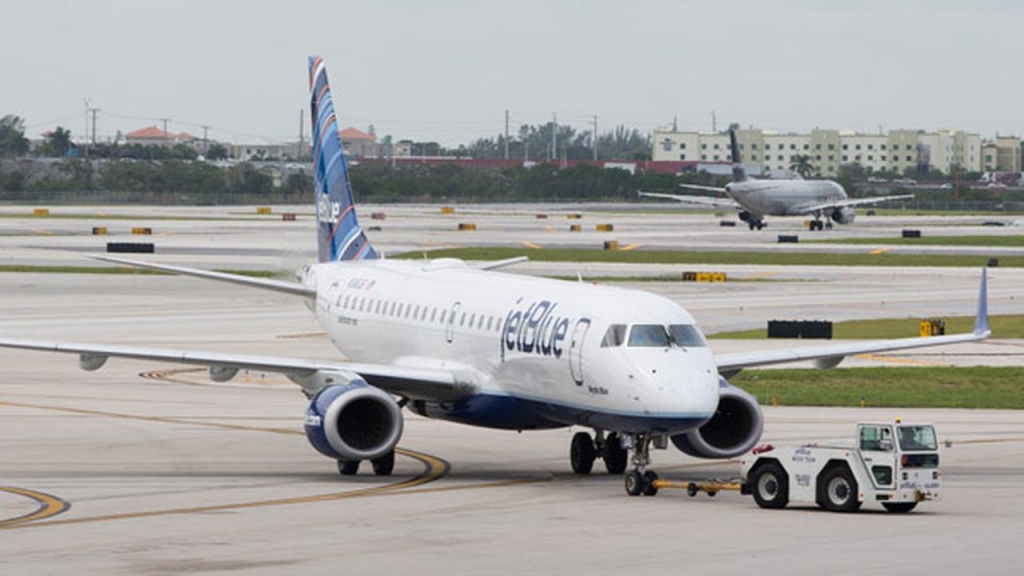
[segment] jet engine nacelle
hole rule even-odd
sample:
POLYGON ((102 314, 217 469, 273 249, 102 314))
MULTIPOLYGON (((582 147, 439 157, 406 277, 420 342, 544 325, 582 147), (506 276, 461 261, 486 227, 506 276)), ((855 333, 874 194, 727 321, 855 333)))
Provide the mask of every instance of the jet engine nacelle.
POLYGON ((396 401, 385 392, 368 384, 361 379, 350 381, 343 385, 329 386, 319 391, 312 399, 305 415, 304 424, 306 436, 316 450, 329 457, 341 460, 371 460, 385 455, 397 445, 403 430, 403 417, 396 401))
POLYGON ((679 450, 691 456, 702 458, 731 458, 745 453, 753 448, 760 439, 763 429, 763 415, 755 398, 746 392, 729 384, 724 378, 720 378, 720 399, 718 407, 713 417, 699 428, 686 433, 673 436, 672 441, 679 450))
POLYGON ((855 216, 855 209, 852 207, 840 207, 832 212, 831 217, 837 223, 845 225, 853 223, 855 216))
POLYGON ((739 212, 738 216, 741 221, 745 222, 749 222, 752 220, 752 216, 749 212, 744 210, 744 211, 739 212))

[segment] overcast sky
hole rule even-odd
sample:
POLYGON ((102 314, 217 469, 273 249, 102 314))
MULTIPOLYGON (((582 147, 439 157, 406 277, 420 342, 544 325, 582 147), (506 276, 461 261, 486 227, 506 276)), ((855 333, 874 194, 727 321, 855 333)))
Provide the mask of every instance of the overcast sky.
POLYGON ((366 130, 373 123, 377 134, 454 145, 503 132, 506 108, 514 126, 558 120, 584 130, 596 114, 602 131, 621 124, 646 131, 678 121, 681 129, 710 130, 713 110, 721 130, 730 122, 778 131, 806 131, 817 127, 876 132, 882 129, 950 127, 979 133, 1023 135, 1021 46, 1024 35, 1024 3, 1019 0, 920 0, 564 1, 373 0, 291 1, 5 0, 0 21, 0 113, 25 117, 30 138, 59 124, 79 135, 85 130, 85 97, 99 111, 97 133, 103 137, 171 119, 168 129, 202 135, 201 125, 211 125, 210 136, 238 142, 296 140, 300 110, 308 109, 307 54, 322 54, 326 60, 341 124, 366 130))

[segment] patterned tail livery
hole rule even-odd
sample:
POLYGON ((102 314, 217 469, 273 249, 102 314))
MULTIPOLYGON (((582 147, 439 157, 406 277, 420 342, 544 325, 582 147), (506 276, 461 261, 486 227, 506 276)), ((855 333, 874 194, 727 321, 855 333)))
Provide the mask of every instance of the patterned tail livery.
POLYGON ((314 169, 314 183, 316 202, 319 262, 346 260, 375 259, 379 257, 358 224, 349 176, 326 70, 323 59, 312 55, 309 59, 309 76, 311 96, 312 150, 314 169))

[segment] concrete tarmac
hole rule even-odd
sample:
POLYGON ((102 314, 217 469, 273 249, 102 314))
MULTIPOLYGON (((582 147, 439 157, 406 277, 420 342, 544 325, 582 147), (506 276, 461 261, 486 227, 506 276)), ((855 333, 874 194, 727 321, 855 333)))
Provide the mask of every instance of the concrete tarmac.
MULTIPOLYGON (((583 479, 571 474, 567 455, 573 430, 518 433, 471 428, 409 415, 394 476, 383 480, 368 473, 343 480, 332 461, 317 454, 302 436, 303 395, 279 375, 242 374, 229 383, 215 384, 188 367, 111 359, 100 372, 81 372, 74 356, 0 349, 0 574, 103 573, 107 574, 244 573, 582 573, 681 571, 766 574, 1012 572, 1024 555, 1017 543, 1024 514, 1024 413, 1014 411, 767 408, 764 441, 779 444, 848 437, 860 419, 933 421, 949 446, 942 449, 943 500, 923 504, 910 515, 891 515, 872 505, 852 516, 805 508, 767 511, 735 492, 689 498, 681 491, 664 490, 654 498, 625 496, 621 479, 600 472, 583 479)), ((306 309, 293 297, 177 277, 0 273, 0 332, 3 336, 202 349, 317 358, 337 357, 306 309)), ((662 293, 689 307, 707 329, 735 329, 762 325, 766 317, 819 313, 833 319, 974 313, 978 270, 850 270, 840 266, 822 268, 735 267, 729 276, 773 275, 782 281, 693 285, 665 282, 625 283, 662 293)), ((184 220, 155 220, 183 252, 156 259, 221 268, 276 267, 274 251, 309 253, 310 228, 288 229, 283 222, 252 220, 229 223, 233 231, 218 237, 219 221, 198 221, 188 209, 184 220), (234 264, 219 263, 214 244, 226 251, 250 247, 234 264)), ((94 237, 11 234, 2 238, 0 253, 35 262, 80 260, 80 252, 62 249, 59 239, 79 248, 94 237)), ((654 452, 654 469, 667 479, 732 478, 739 472, 736 462, 701 461, 672 450, 654 452)), ((989 270, 992 313, 1020 313, 1021 273, 1011 269, 989 270)), ((660 273, 659 267, 530 264, 518 272, 572 275, 581 266, 598 275, 634 277, 660 273)), ((995 339, 944 363, 1017 363, 1017 343, 995 339)), ((776 343, 714 342, 717 350, 776 343)), ((532 206, 494 221, 532 217, 532 206)), ((439 238, 458 237, 458 232, 439 231, 439 238)), ((420 232, 439 224, 431 217, 420 232)))

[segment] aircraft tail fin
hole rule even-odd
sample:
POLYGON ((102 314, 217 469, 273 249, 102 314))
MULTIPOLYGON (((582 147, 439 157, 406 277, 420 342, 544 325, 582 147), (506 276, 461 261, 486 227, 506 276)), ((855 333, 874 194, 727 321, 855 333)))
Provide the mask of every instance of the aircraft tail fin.
POLYGON ((318 253, 320 262, 343 261, 380 258, 360 227, 357 219, 347 165, 324 61, 320 56, 309 56, 309 78, 311 98, 312 150, 317 219, 318 253))
POLYGON ((987 268, 983 268, 979 288, 979 293, 975 323, 973 331, 975 335, 983 335, 987 336, 991 334, 988 315, 987 280, 987 268))
POLYGON ((730 143, 731 151, 731 160, 733 164, 733 182, 741 182, 747 180, 747 175, 742 163, 737 136, 738 124, 732 124, 729 128, 730 143))

